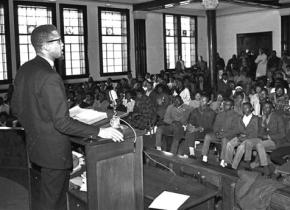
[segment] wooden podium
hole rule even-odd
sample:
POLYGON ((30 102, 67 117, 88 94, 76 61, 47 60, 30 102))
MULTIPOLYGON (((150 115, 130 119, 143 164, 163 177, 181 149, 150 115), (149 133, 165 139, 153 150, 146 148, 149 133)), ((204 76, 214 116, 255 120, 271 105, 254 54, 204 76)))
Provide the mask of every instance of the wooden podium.
POLYGON ((132 130, 127 129, 124 131, 125 141, 121 143, 115 143, 110 140, 93 141, 87 140, 80 141, 78 140, 72 142, 85 147, 85 156, 87 176, 87 192, 82 192, 76 189, 69 190, 68 196, 69 210, 117 210, 135 210, 143 209, 143 160, 142 156, 143 144, 142 134, 137 132, 137 138, 135 144, 132 130))

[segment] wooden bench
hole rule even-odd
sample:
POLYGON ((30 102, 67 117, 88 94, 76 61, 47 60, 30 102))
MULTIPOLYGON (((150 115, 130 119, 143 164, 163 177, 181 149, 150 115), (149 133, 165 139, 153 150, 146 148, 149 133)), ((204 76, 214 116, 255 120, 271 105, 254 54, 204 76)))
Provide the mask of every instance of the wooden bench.
POLYGON ((178 193, 188 195, 190 196, 188 200, 178 209, 181 210, 188 209, 196 210, 200 209, 201 210, 210 210, 214 209, 214 204, 215 198, 218 192, 216 189, 211 188, 199 183, 195 180, 183 177, 173 174, 170 172, 153 167, 149 166, 144 166, 144 184, 145 210, 148 206, 150 202, 151 203, 158 195, 164 191, 166 191, 178 193))
MULTIPOLYGON (((173 155, 152 149, 145 149, 144 152, 156 161, 157 161, 172 169, 173 171, 181 176, 190 177, 198 179, 201 178, 204 183, 208 183, 217 187, 219 192, 220 202, 216 203, 216 209, 222 210, 226 210, 239 209, 235 201, 234 193, 235 189, 235 185, 238 179, 237 171, 230 169, 220 167, 220 166, 204 163, 198 160, 190 159, 185 159, 177 155, 173 155)), ((286 210, 285 206, 290 206, 290 186, 285 186, 285 188, 275 191, 272 196, 270 207, 271 210, 286 210)), ((147 164, 152 164, 151 161, 147 162, 147 164)), ((155 164, 156 166, 159 164, 155 164)))

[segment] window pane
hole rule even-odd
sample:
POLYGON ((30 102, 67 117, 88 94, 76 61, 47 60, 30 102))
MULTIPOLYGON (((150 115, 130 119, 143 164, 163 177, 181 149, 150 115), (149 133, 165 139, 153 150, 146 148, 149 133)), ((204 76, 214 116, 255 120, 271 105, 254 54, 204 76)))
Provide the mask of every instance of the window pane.
POLYGON ((0 80, 7 80, 8 78, 7 60, 6 48, 8 43, 6 43, 6 38, 7 34, 5 30, 5 23, 4 6, 1 2, 0 5, 0 29, 1 27, 0 34, 0 80))
POLYGON ((21 65, 27 61, 35 57, 35 52, 30 42, 30 35, 34 28, 40 25, 47 24, 51 24, 52 22, 52 9, 44 6, 39 6, 23 5, 19 4, 18 6, 17 4, 18 27, 18 32, 19 46, 18 46, 20 58, 20 63, 21 65))
POLYGON ((102 57, 103 61, 102 72, 105 73, 117 73, 124 72, 128 71, 128 65, 127 61, 128 55, 128 49, 127 36, 128 32, 127 25, 127 14, 122 11, 115 11, 100 9, 101 15, 101 25, 100 32, 102 43, 102 57))
POLYGON ((84 11, 79 8, 62 8, 63 16, 63 24, 65 52, 65 76, 80 75, 86 75, 86 64, 85 59, 86 61, 85 55, 86 55, 85 51, 84 24, 84 11))
POLYGON ((180 34, 182 38, 181 39, 182 54, 182 58, 184 61, 185 66, 186 68, 190 68, 192 66, 196 63, 195 42, 195 18, 186 16, 181 16, 180 21, 181 29, 180 34))
POLYGON ((177 19, 175 16, 171 15, 165 15, 165 34, 166 46, 165 44, 166 50, 166 68, 169 69, 173 69, 175 68, 175 64, 178 56, 178 45, 177 41, 178 36, 177 29, 177 19))

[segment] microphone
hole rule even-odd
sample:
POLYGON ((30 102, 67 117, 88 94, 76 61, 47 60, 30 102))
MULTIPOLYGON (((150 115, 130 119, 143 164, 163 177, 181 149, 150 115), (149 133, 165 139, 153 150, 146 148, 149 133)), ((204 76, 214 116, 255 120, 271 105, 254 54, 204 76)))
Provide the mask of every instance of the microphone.
POLYGON ((116 129, 119 129, 120 127, 120 118, 121 117, 117 116, 117 112, 116 109, 117 105, 116 101, 118 98, 116 91, 112 89, 112 90, 109 91, 109 95, 111 102, 112 100, 113 109, 114 113, 110 121, 111 128, 112 127, 116 129))

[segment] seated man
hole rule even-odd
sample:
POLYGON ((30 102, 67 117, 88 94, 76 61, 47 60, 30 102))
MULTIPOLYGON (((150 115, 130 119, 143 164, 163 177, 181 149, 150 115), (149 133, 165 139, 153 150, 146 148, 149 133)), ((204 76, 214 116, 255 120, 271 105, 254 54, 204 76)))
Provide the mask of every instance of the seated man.
POLYGON ((207 162, 208 157, 207 157, 211 141, 219 141, 222 143, 221 156, 220 155, 221 162, 221 166, 224 167, 225 165, 224 161, 225 159, 225 148, 228 141, 234 137, 237 131, 237 123, 239 119, 239 115, 233 110, 233 103, 234 103, 231 99, 227 98, 224 100, 223 107, 223 111, 217 115, 213 127, 213 132, 209 133, 207 133, 205 137, 204 142, 202 149, 202 154, 203 156, 202 161, 207 162))
MULTIPOLYGON (((285 126, 282 117, 277 112, 273 112, 273 104, 269 101, 268 101, 264 103, 263 108, 263 112, 261 125, 259 133, 259 138, 251 139, 246 141, 246 147, 250 149, 254 147, 256 148, 260 161, 260 165, 264 167, 264 172, 267 176, 268 175, 270 171, 269 171, 267 158, 266 151, 275 149, 278 146, 283 145, 284 142, 285 144, 285 126)), ((245 159, 246 161, 250 161, 251 157, 250 155, 251 153, 252 152, 248 152, 249 155, 245 155, 245 159)), ((252 168, 256 165, 252 164, 252 168)))
POLYGON ((199 107, 192 110, 189 116, 185 137, 184 150, 184 154, 189 155, 187 154, 194 156, 195 154, 194 150, 195 140, 197 139, 204 138, 207 132, 208 133, 212 132, 213 123, 215 119, 215 113, 208 105, 209 100, 208 96, 203 95, 201 98, 199 107))
POLYGON ((226 163, 230 163, 232 164, 232 168, 237 169, 241 159, 245 152, 245 140, 250 139, 257 138, 258 134, 258 117, 252 114, 253 109, 251 103, 247 102, 246 102, 244 103, 243 104, 243 115, 238 122, 238 128, 236 137, 235 137, 227 143, 226 148, 225 157, 225 161, 226 163), (235 156, 233 160, 234 151, 235 147, 238 147, 235 156))
POLYGON ((171 153, 176 154, 178 150, 179 142, 184 135, 184 130, 183 125, 184 127, 186 123, 190 112, 190 108, 188 105, 184 104, 183 105, 183 101, 180 96, 175 96, 173 100, 173 104, 169 105, 166 111, 163 122, 158 127, 156 133, 156 149, 161 151, 161 147, 162 135, 172 135, 173 133, 173 141, 171 147, 171 153))

